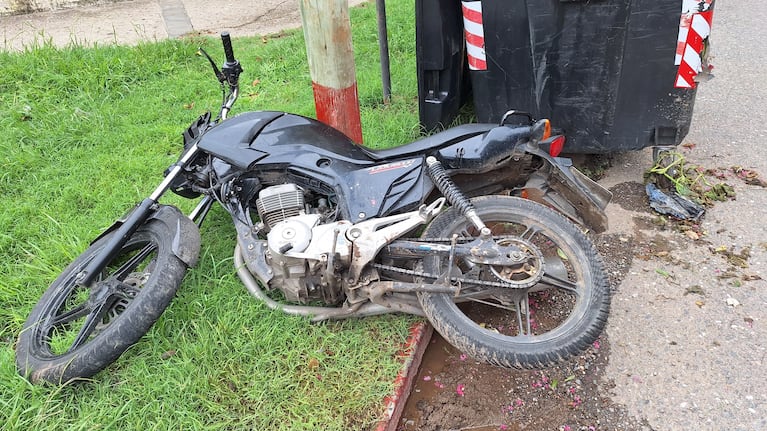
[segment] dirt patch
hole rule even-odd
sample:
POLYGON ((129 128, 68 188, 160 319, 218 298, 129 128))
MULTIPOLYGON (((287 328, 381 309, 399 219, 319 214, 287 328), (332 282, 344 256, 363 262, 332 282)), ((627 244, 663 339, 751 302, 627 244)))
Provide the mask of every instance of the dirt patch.
POLYGON ((503 430, 595 430, 604 429, 633 430, 647 430, 652 429, 628 415, 625 409, 610 402, 609 395, 610 386, 604 383, 601 378, 609 356, 609 345, 603 340, 598 341, 586 352, 574 360, 539 371, 518 371, 480 364, 464 356, 435 333, 425 355, 404 414, 397 429, 401 431, 471 430, 476 431, 503 430))
MULTIPOLYGON (((511 370, 479 363, 464 355, 435 333, 427 349, 403 414, 397 429, 401 431, 420 430, 469 430, 473 431, 514 430, 651 430, 650 426, 630 416, 624 407, 611 402, 609 395, 612 384, 601 379, 609 357, 609 341, 602 337, 589 349, 578 357, 556 366, 534 371, 511 370)), ((653 256, 671 249, 669 243, 662 238, 651 238, 636 231, 635 235, 594 235, 592 239, 602 255, 611 286, 618 286, 627 273, 635 255, 653 256)), ((625 209, 640 213, 641 226, 656 229, 664 228, 653 223, 642 184, 637 183, 623 183, 612 188, 613 201, 625 209)))

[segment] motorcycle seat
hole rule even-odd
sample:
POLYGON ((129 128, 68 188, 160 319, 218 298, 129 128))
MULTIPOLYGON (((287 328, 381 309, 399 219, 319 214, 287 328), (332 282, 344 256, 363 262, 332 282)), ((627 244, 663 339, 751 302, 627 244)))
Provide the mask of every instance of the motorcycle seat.
POLYGON ((367 147, 362 147, 365 152, 374 160, 381 160, 405 157, 409 155, 424 154, 435 148, 442 147, 482 134, 498 126, 495 124, 464 124, 434 134, 401 146, 378 150, 367 147))

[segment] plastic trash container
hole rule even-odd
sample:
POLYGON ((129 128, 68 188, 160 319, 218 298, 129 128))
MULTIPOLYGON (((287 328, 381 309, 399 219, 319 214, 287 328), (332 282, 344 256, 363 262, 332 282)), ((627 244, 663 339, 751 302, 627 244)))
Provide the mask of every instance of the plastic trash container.
POLYGON ((515 0, 497 1, 416 0, 416 31, 420 121, 425 130, 435 130, 450 124, 464 103, 471 102, 478 122, 497 122, 508 109, 525 110, 540 118, 550 118, 568 137, 567 151, 574 153, 608 153, 636 150, 651 146, 675 146, 681 142, 689 130, 698 81, 705 80, 710 70, 706 57, 713 12, 714 0, 515 0))

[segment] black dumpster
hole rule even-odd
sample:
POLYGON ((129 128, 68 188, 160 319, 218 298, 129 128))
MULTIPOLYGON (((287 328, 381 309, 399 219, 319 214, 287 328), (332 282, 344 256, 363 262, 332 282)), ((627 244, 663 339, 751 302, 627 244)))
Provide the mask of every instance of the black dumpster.
POLYGON ((697 82, 708 76, 709 66, 705 62, 714 0, 484 0, 480 1, 416 0, 416 30, 420 120, 423 127, 430 131, 449 125, 465 102, 472 102, 478 122, 497 122, 508 109, 525 110, 540 118, 548 118, 568 136, 566 151, 576 153, 606 153, 636 150, 651 146, 677 146, 688 132, 694 105, 697 82))

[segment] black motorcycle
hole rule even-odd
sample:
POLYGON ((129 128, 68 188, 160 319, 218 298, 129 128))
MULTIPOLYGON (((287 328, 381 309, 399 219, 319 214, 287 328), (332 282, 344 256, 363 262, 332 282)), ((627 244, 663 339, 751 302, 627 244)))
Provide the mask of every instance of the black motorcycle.
POLYGON ((610 293, 600 258, 583 230, 603 231, 606 227, 605 207, 611 194, 578 172, 567 159, 557 157, 565 137, 551 134, 549 120, 534 121, 528 114, 510 110, 499 124, 465 124, 399 147, 375 151, 355 144, 342 133, 313 119, 282 112, 248 112, 226 119, 238 95, 238 78, 243 69, 234 57, 228 33, 222 34, 226 61, 220 70, 203 50, 226 94, 217 119, 205 113, 184 132, 184 151, 152 194, 102 234, 50 285, 25 322, 15 350, 19 372, 33 382, 45 381, 58 384, 98 373, 139 340, 168 306, 188 269, 197 262, 200 246, 199 226, 215 201, 230 214, 238 236, 234 254, 237 273, 253 296, 287 313, 311 317, 315 321, 400 312, 426 316, 440 334, 459 349, 477 359, 501 366, 521 368, 544 367, 581 352, 599 336, 609 313, 610 293), (158 201, 167 189, 189 199, 203 197, 190 216, 158 201), (285 300, 277 302, 264 291, 279 291, 285 300))

